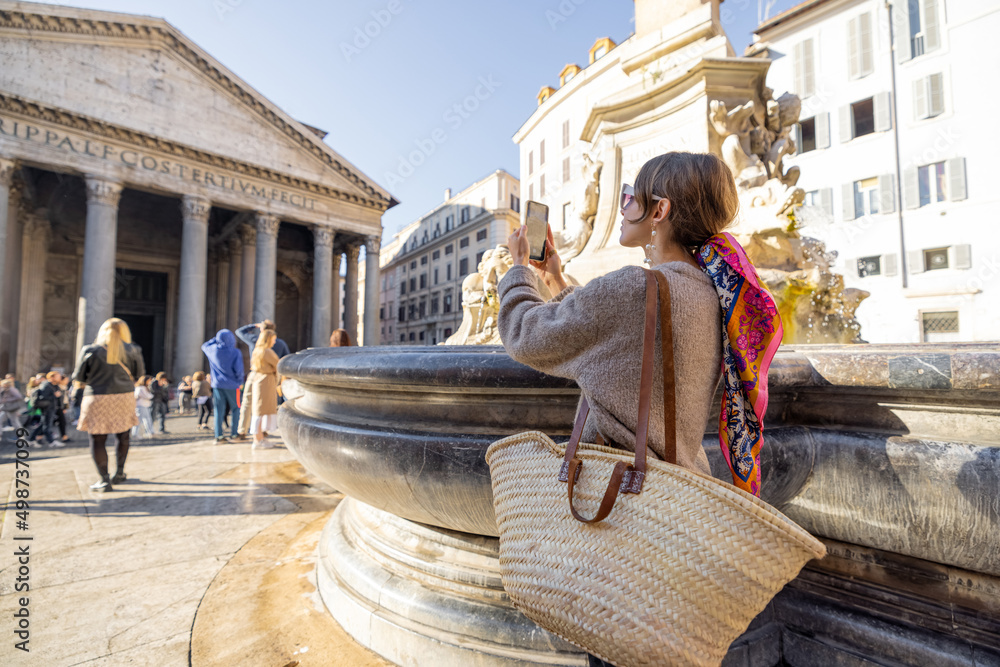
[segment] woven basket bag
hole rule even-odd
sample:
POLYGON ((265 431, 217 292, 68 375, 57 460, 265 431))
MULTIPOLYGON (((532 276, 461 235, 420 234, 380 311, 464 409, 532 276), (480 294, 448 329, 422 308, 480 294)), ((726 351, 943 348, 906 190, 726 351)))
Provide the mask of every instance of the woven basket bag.
POLYGON ((503 585, 515 606, 542 627, 618 667, 720 664, 730 645, 809 560, 825 555, 824 545, 767 503, 729 484, 676 466, 674 381, 669 287, 662 273, 647 270, 644 343, 636 453, 579 442, 590 406, 583 398, 570 441, 560 446, 541 432, 525 432, 492 443, 485 456, 491 470, 503 585), (667 462, 645 459, 652 374, 658 294, 662 337, 667 462))

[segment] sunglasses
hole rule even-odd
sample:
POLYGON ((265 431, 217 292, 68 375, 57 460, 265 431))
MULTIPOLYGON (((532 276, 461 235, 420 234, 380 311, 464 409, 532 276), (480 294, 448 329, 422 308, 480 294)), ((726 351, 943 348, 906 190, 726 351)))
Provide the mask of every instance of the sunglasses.
MULTIPOLYGON (((623 184, 620 199, 620 209, 625 210, 631 203, 635 199, 635 195, 633 186, 629 184, 623 184)), ((658 201, 666 198, 653 194, 651 196, 654 201, 658 201)))

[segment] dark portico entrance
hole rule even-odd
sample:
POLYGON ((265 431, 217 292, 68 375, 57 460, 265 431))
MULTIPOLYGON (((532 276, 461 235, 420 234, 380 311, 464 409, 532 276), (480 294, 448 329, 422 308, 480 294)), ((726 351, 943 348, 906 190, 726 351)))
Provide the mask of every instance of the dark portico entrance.
POLYGON ((133 342, 141 346, 147 374, 152 375, 164 369, 164 357, 167 305, 168 275, 164 273, 124 269, 116 268, 115 315, 125 321, 131 330, 133 342))

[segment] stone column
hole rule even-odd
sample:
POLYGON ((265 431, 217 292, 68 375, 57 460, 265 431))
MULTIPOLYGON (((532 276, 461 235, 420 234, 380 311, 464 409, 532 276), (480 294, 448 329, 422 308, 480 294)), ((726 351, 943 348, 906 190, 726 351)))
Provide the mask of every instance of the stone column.
POLYGON ((87 212, 80 300, 78 306, 77 349, 94 341, 103 322, 113 316, 114 306, 118 206, 123 186, 119 183, 88 175, 85 179, 87 194, 87 212))
POLYGON ((313 228, 314 234, 313 308, 312 319, 312 347, 326 347, 329 343, 330 335, 335 327, 331 326, 332 317, 331 312, 332 303, 333 259, 332 249, 335 233, 328 228, 317 226, 313 228))
POLYGON ((257 234, 256 255, 256 276, 254 292, 253 321, 259 322, 265 319, 274 319, 275 315, 277 259, 277 237, 280 221, 276 216, 257 211, 255 220, 257 234))
MULTIPOLYGON (((0 158, 0 320, 5 312, 5 294, 12 286, 6 285, 4 280, 6 273, 6 252, 9 224, 9 215, 11 187, 17 166, 15 162, 0 158)), ((0 326, 7 328, 6 322, 1 322, 0 326)))
POLYGON ((39 213, 28 214, 25 219, 22 249, 23 256, 22 263, 20 308, 18 328, 16 363, 16 378, 24 382, 32 375, 45 369, 39 368, 42 342, 45 287, 47 273, 46 265, 51 229, 50 225, 42 209, 39 213))
POLYGON ((230 253, 228 247, 222 246, 216 250, 217 261, 216 266, 216 289, 215 293, 216 309, 216 316, 211 328, 211 334, 227 326, 226 322, 228 317, 230 288, 230 253))
MULTIPOLYGON (((342 252, 338 249, 334 251, 332 264, 331 307, 331 331, 343 327, 341 313, 341 303, 340 272, 342 260, 342 252)), ((351 342, 356 344, 356 340, 351 342)))
POLYGON ((212 203, 203 198, 185 195, 182 200, 183 224, 179 285, 177 346, 174 361, 174 376, 180 377, 202 369, 202 354, 200 349, 205 328, 205 319, 207 264, 208 220, 212 203))
POLYGON ((256 230, 251 225, 241 225, 240 230, 242 249, 239 315, 234 327, 239 327, 251 322, 253 315, 255 265, 256 259, 256 230))
POLYGON ((239 232, 229 238, 228 243, 230 261, 228 283, 228 311, 225 317, 225 321, 219 328, 235 328, 241 325, 240 320, 241 298, 242 264, 243 248, 239 232))
POLYGON ((370 236, 365 238, 366 254, 366 270, 364 320, 364 338, 363 345, 368 346, 374 346, 380 343, 380 323, 379 319, 380 275, 379 255, 381 238, 377 236, 370 236))
POLYGON ((360 245, 353 243, 347 246, 346 251, 347 262, 345 288, 344 311, 344 328, 348 333, 352 341, 357 342, 358 316, 358 281, 359 269, 358 262, 360 250, 360 245))

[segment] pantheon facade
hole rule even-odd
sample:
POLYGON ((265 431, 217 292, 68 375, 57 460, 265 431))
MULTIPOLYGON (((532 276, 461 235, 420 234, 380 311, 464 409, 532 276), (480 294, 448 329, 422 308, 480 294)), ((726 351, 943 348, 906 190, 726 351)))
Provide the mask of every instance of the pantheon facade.
POLYGON ((353 334, 358 330, 359 297, 364 299, 365 343, 378 344, 378 261, 366 261, 365 295, 358 294, 358 257, 363 245, 369 258, 379 256, 381 215, 397 201, 323 142, 324 132, 291 118, 164 20, 34 3, 0 1, 0 319, 0 372, 14 372, 19 379, 52 368, 73 369, 79 347, 93 341, 101 324, 112 315, 125 319, 144 352, 148 371, 166 370, 173 378, 203 368, 202 342, 219 330, 270 318, 293 350, 326 345, 331 331, 341 326, 353 334), (344 294, 340 294, 341 263, 346 263, 344 294))

